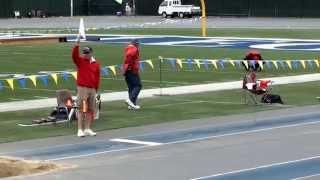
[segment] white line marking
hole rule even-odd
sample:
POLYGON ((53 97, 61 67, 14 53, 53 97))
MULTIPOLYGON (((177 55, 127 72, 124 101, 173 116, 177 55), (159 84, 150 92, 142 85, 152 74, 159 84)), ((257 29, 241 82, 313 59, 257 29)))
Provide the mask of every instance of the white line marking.
POLYGON ((120 142, 134 144, 138 144, 151 146, 155 146, 162 145, 162 143, 151 142, 143 141, 134 140, 124 139, 112 139, 109 141, 116 142, 120 142))
POLYGON ((12 98, 8 98, 9 100, 14 101, 22 101, 26 99, 24 99, 12 98))
POLYGON ((196 104, 203 103, 206 101, 188 101, 186 102, 172 103, 165 104, 153 106, 151 107, 154 108, 165 107, 178 105, 191 104, 196 104))
MULTIPOLYGON (((191 85, 195 83, 183 82, 178 82, 166 81, 162 81, 162 83, 172 84, 185 85, 191 85)), ((160 81, 158 80, 159 81, 155 80, 151 80, 143 79, 140 81, 148 83, 158 83, 159 85, 160 81)), ((101 79, 111 80, 120 81, 124 81, 124 78, 110 78, 102 77, 101 79)), ((192 72, 191 70, 190 72, 192 72)), ((158 86, 157 88, 159 88, 158 86)))
MULTIPOLYGON (((214 136, 211 136, 200 138, 191 139, 178 141, 168 143, 164 143, 161 145, 170 145, 184 143, 198 141, 216 138, 219 138, 229 136, 239 135, 256 133, 257 132, 266 131, 276 129, 287 128, 301 126, 308 125, 319 124, 320 122, 309 122, 307 123, 303 123, 291 125, 281 126, 270 128, 260 129, 248 131, 233 133, 226 134, 214 136)), ((115 150, 108 151, 104 151, 92 153, 85 154, 72 156, 61 157, 61 158, 48 159, 45 161, 54 161, 70 159, 86 157, 102 154, 106 154, 107 153, 125 151, 139 149, 151 147, 154 147, 152 146, 141 146, 143 147, 134 148, 130 148, 115 150)))
POLYGON ((212 178, 222 176, 233 174, 242 173, 242 172, 251 171, 259 169, 268 168, 274 166, 278 166, 288 164, 296 163, 298 162, 311 160, 320 158, 320 156, 312 156, 314 157, 310 157, 296 160, 283 162, 279 163, 276 163, 265 165, 252 168, 244 169, 233 171, 228 172, 224 173, 214 174, 214 175, 199 177, 200 178, 189 179, 192 180, 198 180, 212 178))
POLYGON ((313 177, 320 176, 320 174, 313 174, 315 175, 311 175, 297 178, 291 180, 301 180, 308 179, 313 177))
POLYGON ((48 99, 50 97, 40 96, 34 96, 35 98, 42 99, 48 99))
POLYGON ((115 152, 119 152, 123 151, 134 150, 142 149, 148 147, 154 147, 152 146, 138 146, 140 147, 135 147, 131 148, 121 149, 106 151, 97 152, 93 153, 80 155, 74 156, 70 156, 58 158, 43 160, 46 161, 57 161, 70 159, 79 158, 87 157, 92 156, 103 154, 115 152))
POLYGON ((212 104, 224 104, 239 105, 243 105, 244 103, 227 102, 221 101, 205 101, 201 100, 199 101, 195 101, 189 100, 191 101, 180 102, 176 103, 172 103, 164 104, 160 105, 150 106, 150 108, 154 108, 165 107, 178 105, 191 104, 209 103, 212 104))

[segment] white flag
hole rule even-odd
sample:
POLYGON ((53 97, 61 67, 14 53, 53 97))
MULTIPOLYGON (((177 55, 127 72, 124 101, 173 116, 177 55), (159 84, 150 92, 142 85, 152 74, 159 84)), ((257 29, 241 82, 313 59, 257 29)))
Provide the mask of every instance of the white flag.
POLYGON ((122 4, 122 0, 114 0, 120 4, 122 4))
POLYGON ((80 39, 82 39, 86 40, 85 30, 84 21, 82 17, 80 20, 79 31, 80 39))

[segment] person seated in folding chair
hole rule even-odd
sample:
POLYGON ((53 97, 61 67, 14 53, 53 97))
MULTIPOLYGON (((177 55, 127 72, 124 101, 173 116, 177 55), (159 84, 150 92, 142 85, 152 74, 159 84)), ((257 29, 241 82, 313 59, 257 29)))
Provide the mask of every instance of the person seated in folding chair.
POLYGON ((268 80, 257 80, 256 71, 255 71, 253 66, 249 66, 249 71, 245 76, 243 80, 243 87, 241 87, 245 90, 246 94, 246 98, 248 95, 250 100, 255 104, 259 104, 258 103, 257 97, 261 97, 260 103, 264 103, 271 104, 275 103, 284 104, 280 96, 281 95, 271 94, 271 91, 270 93, 272 81, 268 80))

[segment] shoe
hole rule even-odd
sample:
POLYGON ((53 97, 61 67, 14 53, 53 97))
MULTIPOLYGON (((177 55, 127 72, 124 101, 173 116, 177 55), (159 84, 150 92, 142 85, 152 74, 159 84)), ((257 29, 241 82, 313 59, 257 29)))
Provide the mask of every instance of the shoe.
POLYGON ((135 105, 132 103, 130 99, 128 99, 124 102, 129 106, 130 106, 134 108, 135 105))
POLYGON ((140 106, 136 105, 132 106, 128 106, 128 110, 139 110, 140 108, 140 106))
POLYGON ((134 108, 137 110, 141 108, 139 105, 135 105, 134 108))
POLYGON ((79 129, 77 133, 77 136, 80 137, 85 137, 85 134, 83 130, 79 129))
POLYGON ((90 129, 85 129, 84 131, 84 135, 89 136, 96 136, 97 133, 94 132, 90 129))

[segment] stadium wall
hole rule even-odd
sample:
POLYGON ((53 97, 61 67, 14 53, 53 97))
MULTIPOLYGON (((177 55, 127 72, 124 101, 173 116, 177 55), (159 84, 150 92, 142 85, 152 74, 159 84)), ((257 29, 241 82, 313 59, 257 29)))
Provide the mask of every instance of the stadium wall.
MULTIPOLYGON (((233 16, 276 17, 320 17, 320 1, 318 0, 206 0, 207 8, 207 14, 210 16, 233 16)), ((22 16, 27 16, 27 12, 33 12, 35 15, 41 11, 50 16, 66 16, 70 15, 70 0, 0 0, 0 17, 13 17, 13 10, 19 10, 22 16)), ((132 0, 124 0, 123 5, 120 5, 113 0, 74 0, 74 15, 115 15, 117 11, 123 11, 125 2, 129 2, 132 6, 132 0)), ((135 0, 136 4, 136 11, 138 15, 156 15, 158 7, 162 0, 135 0)), ((193 4, 200 5, 200 0, 182 0, 184 4, 193 4)))

